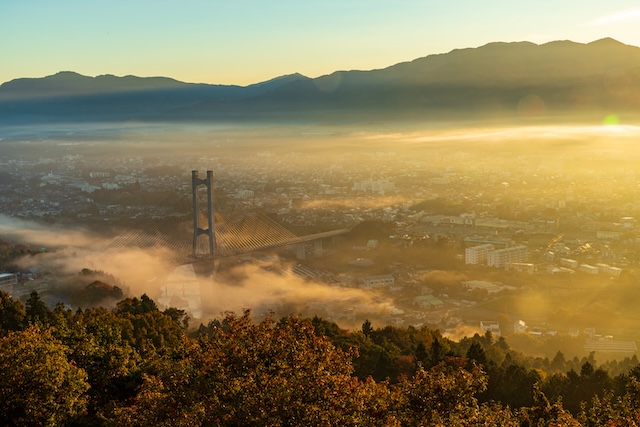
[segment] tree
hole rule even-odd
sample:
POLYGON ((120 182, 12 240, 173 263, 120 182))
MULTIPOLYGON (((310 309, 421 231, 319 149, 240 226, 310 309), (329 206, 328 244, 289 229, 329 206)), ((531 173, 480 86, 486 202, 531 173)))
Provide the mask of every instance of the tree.
POLYGON ((136 298, 128 298, 121 301, 117 303, 116 308, 116 313, 119 314, 127 313, 135 315, 138 314, 143 314, 151 312, 158 311, 157 306, 153 300, 149 298, 146 294, 143 294, 140 299, 136 298))
POLYGON ((495 344, 496 346, 497 347, 506 352, 510 350, 510 348, 506 340, 503 336, 500 336, 495 344))
POLYGON ((396 361, 401 354, 399 348, 391 342, 384 340, 378 345, 370 340, 364 340, 358 347, 358 354, 353 362, 355 370, 355 375, 359 378, 364 380, 368 377, 372 377, 375 381, 382 381, 388 379, 395 381, 399 373, 396 361))
POLYGON ((532 392, 534 387, 541 379, 539 372, 533 369, 528 370, 524 367, 518 364, 511 364, 507 366, 494 367, 488 371, 489 377, 487 391, 480 396, 481 401, 498 401, 513 408, 518 408, 531 405, 534 403, 532 392))
POLYGON ((0 412, 7 426, 58 426, 83 413, 86 405, 85 393, 88 388, 86 372, 67 360, 68 348, 54 338, 47 329, 35 325, 19 332, 12 331, 0 340, 0 412))
POLYGON ((552 370, 557 371, 564 371, 566 368, 566 362, 564 354, 560 351, 558 351, 551 362, 550 367, 552 370))
POLYGON ((37 291, 32 291, 26 303, 26 314, 28 322, 32 324, 36 323, 47 326, 49 323, 49 318, 50 312, 45 303, 41 300, 39 295, 37 291))
POLYGON ((474 340, 468 350, 466 354, 467 358, 476 362, 480 365, 483 366, 487 365, 487 358, 484 350, 480 344, 474 340))
MULTIPOLYGON (((88 416, 95 417, 107 410, 111 406, 132 397, 142 382, 142 374, 144 365, 153 365, 156 360, 149 355, 144 362, 139 353, 134 349, 130 339, 133 334, 133 325, 126 319, 120 318, 113 313, 103 308, 94 308, 75 315, 70 322, 72 328, 66 336, 59 338, 71 348, 70 356, 80 368, 84 369, 88 375, 87 380, 90 386, 88 393, 88 416)), ((59 327, 55 328, 56 335, 63 330, 59 327)), ((92 424, 91 419, 85 424, 92 424)))
POLYGON ((581 427, 581 424, 571 416, 569 412, 563 409, 562 405, 559 401, 552 405, 541 390, 537 386, 534 389, 534 405, 523 409, 519 411, 520 427, 553 427, 557 426, 576 427, 581 427))
POLYGON ((189 317, 186 311, 178 308, 171 307, 164 310, 163 314, 169 316, 175 323, 179 325, 185 330, 187 330, 189 325, 189 317))
POLYGON ((393 410, 402 424, 408 426, 457 425, 466 418, 470 418, 478 409, 477 401, 474 396, 486 387, 487 379, 478 366, 474 366, 469 370, 464 369, 467 359, 449 357, 429 370, 419 368, 414 378, 403 380, 394 391, 395 400, 393 410))
POLYGON ((310 426, 375 425, 376 420, 386 415, 379 393, 384 393, 385 387, 370 381, 362 383, 352 376, 351 354, 334 347, 327 338, 316 336, 312 324, 293 317, 285 318, 278 322, 267 319, 255 325, 250 318, 250 311, 246 311, 241 317, 229 314, 195 342, 186 344, 184 357, 173 363, 165 360, 166 365, 152 374, 146 375, 144 383, 131 406, 121 408, 118 413, 119 425, 196 426, 216 425, 220 426, 243 425, 261 426, 282 425, 310 426))
POLYGON ((635 378, 631 378, 624 395, 616 399, 612 391, 605 392, 602 397, 594 396, 589 405, 583 404, 579 418, 583 425, 590 426, 635 426, 640 425, 640 413, 637 408, 640 397, 640 384, 635 378))
POLYGON ((430 348, 429 360, 430 364, 429 366, 435 366, 439 363, 444 359, 445 352, 443 347, 440 341, 437 337, 434 337, 434 340, 430 348))
POLYGON ((368 339, 373 331, 373 329, 371 323, 367 318, 363 323, 362 326, 362 331, 364 335, 365 335, 368 339))
POLYGON ((417 344, 416 349, 414 354, 416 362, 421 364, 423 367, 428 361, 428 357, 429 357, 425 343, 421 341, 417 344))
POLYGON ((25 325, 26 313, 24 304, 19 300, 14 301, 9 294, 3 291, 0 291, 0 336, 4 336, 9 331, 16 331, 22 329, 25 325))

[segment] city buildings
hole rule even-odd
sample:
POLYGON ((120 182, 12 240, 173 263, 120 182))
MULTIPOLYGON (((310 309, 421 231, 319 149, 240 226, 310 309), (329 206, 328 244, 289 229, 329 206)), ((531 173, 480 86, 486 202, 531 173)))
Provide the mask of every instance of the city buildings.
POLYGON ((495 246, 492 244, 485 244, 481 245, 469 247, 465 249, 465 264, 478 264, 485 265, 487 262, 487 254, 495 250, 495 246))
POLYGON ((522 263, 528 261, 528 247, 521 245, 511 247, 492 251, 487 254, 487 265, 492 267, 501 268, 505 268, 512 263, 522 263))

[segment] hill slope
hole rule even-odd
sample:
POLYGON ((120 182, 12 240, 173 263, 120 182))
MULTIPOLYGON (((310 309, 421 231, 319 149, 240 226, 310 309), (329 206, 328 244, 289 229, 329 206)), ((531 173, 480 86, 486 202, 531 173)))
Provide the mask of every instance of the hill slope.
POLYGON ((314 79, 295 74, 244 87, 185 83, 162 77, 151 78, 103 76, 93 78, 65 72, 40 79, 17 79, 0 86, 0 114, 4 121, 79 120, 117 120, 124 119, 185 120, 273 119, 379 116, 386 117, 436 116, 463 117, 581 114, 585 112, 612 113, 640 111, 640 48, 623 44, 611 39, 603 39, 588 44, 560 41, 539 45, 527 42, 509 43, 491 43, 478 48, 460 49, 444 54, 432 55, 378 70, 366 71, 340 71, 314 79))

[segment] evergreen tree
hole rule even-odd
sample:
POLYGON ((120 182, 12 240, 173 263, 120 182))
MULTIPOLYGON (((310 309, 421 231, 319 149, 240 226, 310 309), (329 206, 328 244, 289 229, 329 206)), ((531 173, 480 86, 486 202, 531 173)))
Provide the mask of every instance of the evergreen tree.
POLYGON ((485 366, 487 365, 487 358, 484 350, 480 344, 476 341, 473 341, 466 354, 466 357, 476 362, 480 365, 485 366))
POLYGON ((417 363, 424 367, 428 362, 429 360, 429 355, 427 351, 427 349, 424 342, 422 341, 421 341, 417 344, 416 349, 414 355, 416 362, 417 363))
POLYGON ((445 355, 445 351, 440 341, 437 337, 434 337, 434 340, 430 348, 429 359, 429 366, 431 367, 436 365, 443 360, 445 355))
POLYGON ((32 324, 49 325, 49 320, 50 312, 45 303, 41 300, 39 295, 37 291, 32 291, 26 303, 26 316, 29 323, 32 324))
POLYGON ((554 357, 550 364, 550 369, 554 371, 564 371, 566 368, 566 362, 564 354, 560 351, 558 351, 554 357))
POLYGON ((368 339, 373 331, 373 329, 371 323, 367 318, 363 323, 361 328, 364 335, 365 335, 368 339))
POLYGON ((0 291, 0 337, 6 335, 7 332, 20 330, 25 327, 26 313, 24 304, 19 300, 14 301, 12 297, 4 291, 0 291))

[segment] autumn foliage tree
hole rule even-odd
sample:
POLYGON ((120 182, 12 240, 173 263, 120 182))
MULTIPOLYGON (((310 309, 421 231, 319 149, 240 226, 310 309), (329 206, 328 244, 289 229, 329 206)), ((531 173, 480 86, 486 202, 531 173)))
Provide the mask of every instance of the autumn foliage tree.
POLYGON ((373 425, 384 416, 384 411, 366 409, 379 407, 379 403, 367 405, 368 400, 376 401, 380 387, 372 381, 362 383, 352 376, 351 354, 335 348, 326 337, 318 337, 309 323, 293 317, 276 322, 271 318, 256 324, 250 319, 250 312, 246 311, 241 317, 229 313, 222 321, 211 324, 205 333, 187 347, 182 361, 146 377, 142 390, 130 407, 121 409, 119 416, 122 424, 174 426, 185 425, 237 425, 270 426, 276 425, 321 426, 373 425))
POLYGON ((87 399, 85 394, 89 387, 86 372, 67 359, 69 349, 52 336, 49 330, 36 326, 32 326, 23 331, 12 331, 0 340, 0 415, 5 426, 53 426, 64 425, 85 410, 87 399))
POLYGON ((510 350, 506 342, 484 335, 455 342, 427 328, 367 327, 350 332, 329 321, 317 317, 309 320, 292 317, 254 321, 249 310, 239 314, 230 313, 188 334, 188 317, 184 311, 173 308, 162 310, 147 295, 121 300, 113 310, 99 307, 73 311, 60 303, 51 311, 35 293, 29 296, 26 305, 0 292, 0 426, 190 426, 377 426, 392 427, 435 426, 467 427, 494 426, 639 426, 640 364, 629 370, 613 378, 604 369, 595 367, 595 359, 585 360, 579 374, 571 368, 565 375, 554 366, 553 376, 527 365, 532 359, 510 350))

